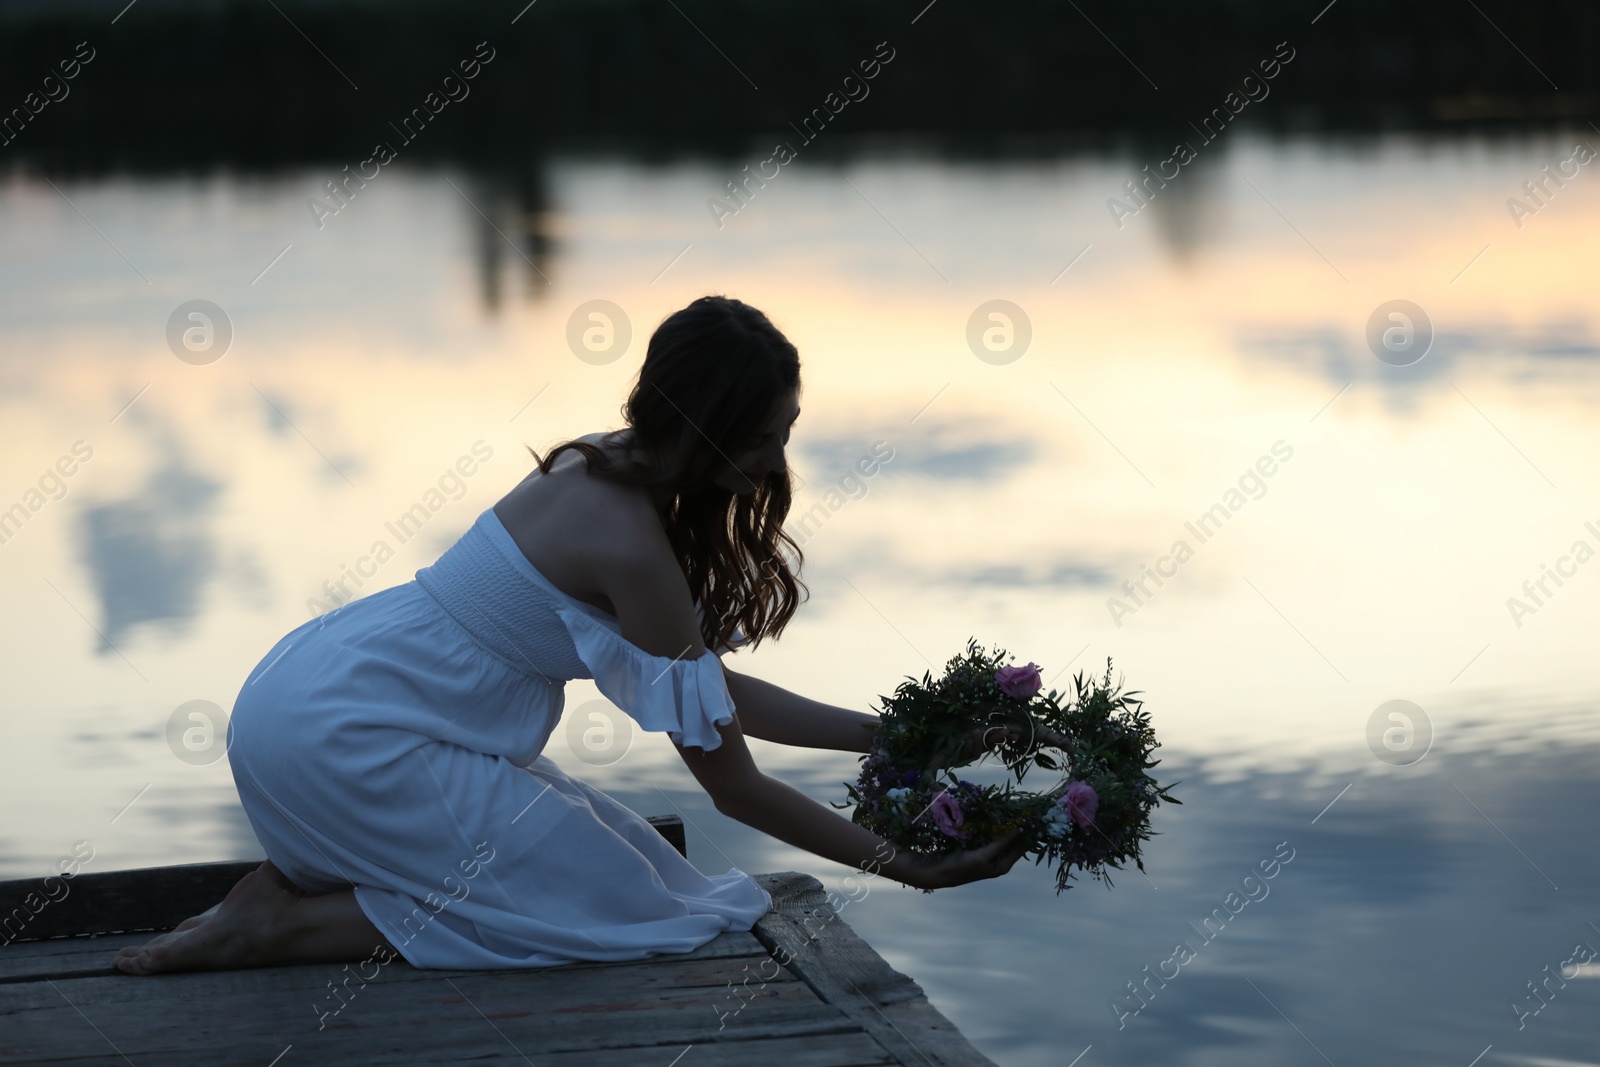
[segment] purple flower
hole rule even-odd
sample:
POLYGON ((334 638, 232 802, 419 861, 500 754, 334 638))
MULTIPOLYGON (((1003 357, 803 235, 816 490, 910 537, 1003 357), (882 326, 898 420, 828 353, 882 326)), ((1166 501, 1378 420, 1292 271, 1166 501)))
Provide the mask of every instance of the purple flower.
POLYGON ((1087 829, 1093 826, 1098 807, 1098 797, 1093 788, 1085 781, 1075 781, 1070 783, 1064 795, 1057 800, 1057 804, 1064 808, 1077 826, 1081 829, 1087 829))
POLYGON ((901 781, 901 785, 909 787, 915 785, 919 779, 920 773, 917 769, 912 769, 904 772, 901 781))
POLYGON ((1043 684, 1039 665, 1029 662, 1025 667, 1001 667, 996 670, 995 679, 1002 691, 1009 696, 1026 699, 1038 693, 1043 684))
POLYGON ((931 808, 937 828, 947 836, 956 837, 964 836, 959 829, 965 819, 956 799, 947 792, 941 792, 932 801, 931 808))

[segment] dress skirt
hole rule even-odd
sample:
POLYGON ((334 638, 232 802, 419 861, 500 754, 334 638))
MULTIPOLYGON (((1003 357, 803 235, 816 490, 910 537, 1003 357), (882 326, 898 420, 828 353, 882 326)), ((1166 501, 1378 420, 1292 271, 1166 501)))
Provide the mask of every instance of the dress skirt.
POLYGON ((364 913, 408 962, 421 968, 518 968, 552 966, 579 960, 620 961, 691 951, 727 930, 748 930, 773 905, 770 896, 748 873, 702 874, 636 812, 563 770, 542 751, 561 717, 566 679, 586 677, 645 730, 667 733, 676 743, 714 749, 734 709, 718 659, 710 649, 695 661, 651 656, 622 638, 614 616, 557 590, 522 554, 491 508, 433 565, 408 582, 357 600, 291 630, 266 654, 244 683, 231 714, 228 755, 242 804, 268 858, 305 892, 316 894, 352 887, 364 913))

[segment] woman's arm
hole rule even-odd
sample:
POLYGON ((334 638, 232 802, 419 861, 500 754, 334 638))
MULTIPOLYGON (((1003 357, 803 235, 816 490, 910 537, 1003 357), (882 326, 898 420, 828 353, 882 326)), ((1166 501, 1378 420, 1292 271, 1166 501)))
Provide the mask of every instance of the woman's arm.
POLYGON ((850 710, 809 699, 757 678, 733 671, 724 664, 723 672, 746 736, 786 745, 866 753, 870 752, 873 733, 881 721, 878 715, 850 710))
MULTIPOLYGON (((585 560, 596 584, 615 607, 623 638, 650 655, 692 660, 706 653, 686 579, 649 502, 630 501, 635 507, 620 510, 600 528, 607 532, 585 544, 585 560)), ((867 753, 880 717, 807 699, 764 681, 732 671, 723 664, 722 669, 730 695, 750 736, 789 745, 867 753)))
POLYGON ((740 706, 731 722, 717 727, 722 742, 713 750, 677 745, 682 760, 712 800, 718 812, 792 845, 842 864, 886 873, 908 883, 917 875, 909 869, 910 853, 897 852, 884 838, 852 822, 792 787, 759 771, 750 755, 743 726, 747 712, 740 706))
POLYGON ((919 888, 938 889, 1002 875, 1024 854, 1016 831, 983 847, 930 858, 917 857, 785 783, 758 771, 750 757, 740 725, 741 711, 731 722, 718 728, 722 743, 713 750, 678 746, 679 753, 694 776, 707 791, 720 813, 791 845, 827 859, 919 888))
MULTIPOLYGON (((1004 874, 1023 853, 1014 843, 1018 833, 979 849, 954 853, 926 863, 795 789, 758 771, 745 743, 742 720, 760 721, 771 740, 866 752, 870 734, 863 725, 876 725, 879 717, 813 702, 752 678, 724 669, 737 710, 731 722, 718 727, 720 742, 713 750, 677 745, 681 757, 720 812, 787 843, 826 858, 923 888, 940 888, 1004 874)), ((616 607, 623 638, 653 656, 694 659, 710 653, 703 644, 685 580, 659 527, 639 519, 638 541, 604 541, 590 548, 600 559, 603 591, 616 607)))

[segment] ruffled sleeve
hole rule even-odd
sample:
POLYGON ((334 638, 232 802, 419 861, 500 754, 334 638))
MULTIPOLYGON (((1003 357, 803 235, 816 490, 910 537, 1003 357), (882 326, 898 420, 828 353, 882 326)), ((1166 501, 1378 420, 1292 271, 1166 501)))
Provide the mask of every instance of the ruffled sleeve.
POLYGON ((599 691, 647 731, 666 732, 676 744, 712 751, 723 743, 716 727, 733 721, 735 709, 718 656, 709 649, 694 661, 650 655, 628 641, 617 630, 584 611, 565 605, 556 608, 567 625, 580 660, 588 667, 599 691))

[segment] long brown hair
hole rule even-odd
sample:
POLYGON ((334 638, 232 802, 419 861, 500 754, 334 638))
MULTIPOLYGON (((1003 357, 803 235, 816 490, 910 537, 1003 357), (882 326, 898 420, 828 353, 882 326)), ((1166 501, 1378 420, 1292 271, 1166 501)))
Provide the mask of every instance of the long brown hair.
POLYGON ((583 453, 589 474, 621 485, 668 486, 675 491, 663 517, 664 530, 702 612, 701 633, 707 648, 718 649, 738 628, 755 648, 765 637, 778 637, 800 605, 802 550, 782 528, 793 498, 789 469, 768 472, 753 494, 739 494, 713 483, 722 462, 756 444, 786 389, 799 390, 799 352, 762 312, 734 298, 706 295, 667 317, 653 333, 636 382, 620 411, 650 461, 630 464, 615 460, 593 444, 573 439, 555 446, 543 459, 529 446, 541 473, 548 473, 557 455, 570 448, 583 453))

